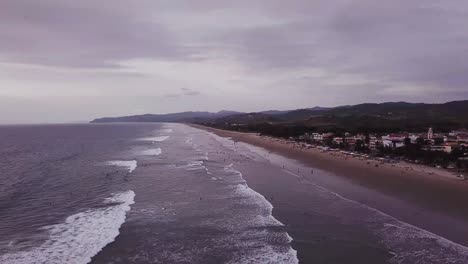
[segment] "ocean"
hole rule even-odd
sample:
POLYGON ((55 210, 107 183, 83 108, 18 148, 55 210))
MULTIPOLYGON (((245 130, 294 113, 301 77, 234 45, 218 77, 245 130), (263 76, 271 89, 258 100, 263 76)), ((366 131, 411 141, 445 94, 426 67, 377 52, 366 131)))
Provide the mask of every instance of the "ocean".
POLYGON ((320 178, 327 173, 316 170, 313 176, 303 177, 309 168, 263 150, 181 124, 148 123, 144 124, 105 124, 6 126, 0 128, 0 263, 242 263, 386 263, 468 263, 468 248, 398 220, 389 215, 345 197, 325 187, 329 181, 321 182, 320 178))

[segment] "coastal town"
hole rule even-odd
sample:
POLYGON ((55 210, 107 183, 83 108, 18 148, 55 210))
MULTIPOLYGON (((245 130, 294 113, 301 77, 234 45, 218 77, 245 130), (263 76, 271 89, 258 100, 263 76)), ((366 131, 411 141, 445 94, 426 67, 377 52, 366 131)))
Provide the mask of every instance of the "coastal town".
POLYGON ((336 152, 341 155, 380 161, 382 163, 397 163, 401 162, 426 165, 442 169, 450 170, 455 175, 460 178, 468 179, 466 172, 468 168, 468 130, 465 129, 452 131, 448 133, 440 133, 429 127, 426 132, 416 133, 363 134, 361 133, 356 134, 346 133, 339 135, 332 133, 306 133, 297 137, 290 137, 288 142, 293 142, 303 148, 317 148, 324 152, 336 152))

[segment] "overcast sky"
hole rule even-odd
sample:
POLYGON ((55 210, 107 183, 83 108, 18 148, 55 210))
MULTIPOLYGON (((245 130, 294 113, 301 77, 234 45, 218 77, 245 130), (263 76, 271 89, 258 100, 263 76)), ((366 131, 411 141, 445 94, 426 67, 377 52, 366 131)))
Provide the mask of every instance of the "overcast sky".
POLYGON ((249 1, 193 0, 189 1, 169 0, 0 0, 0 123, 57 122, 87 121, 96 117, 198 110, 218 111, 223 109, 245 111, 299 108, 390 101, 435 102, 468 99, 468 2, 464 0, 437 1, 433 0, 299 0, 295 1, 273 0, 249 1))

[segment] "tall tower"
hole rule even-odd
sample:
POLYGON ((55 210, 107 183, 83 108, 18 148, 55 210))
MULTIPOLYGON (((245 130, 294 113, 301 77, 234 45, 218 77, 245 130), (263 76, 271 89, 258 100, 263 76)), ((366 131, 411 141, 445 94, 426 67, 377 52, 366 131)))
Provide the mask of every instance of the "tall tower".
POLYGON ((434 135, 433 136, 433 131, 432 127, 430 128, 429 129, 427 135, 427 139, 432 140, 434 135))

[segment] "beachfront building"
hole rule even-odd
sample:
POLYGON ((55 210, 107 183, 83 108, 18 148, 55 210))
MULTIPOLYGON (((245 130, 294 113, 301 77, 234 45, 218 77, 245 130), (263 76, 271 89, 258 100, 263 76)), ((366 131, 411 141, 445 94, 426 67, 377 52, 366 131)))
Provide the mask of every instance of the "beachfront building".
POLYGON ((383 136, 382 139, 382 143, 384 147, 393 148, 393 149, 396 148, 402 147, 406 144, 404 144, 406 138, 408 138, 408 134, 388 134, 390 135, 383 136))
POLYGON ((427 138, 428 140, 432 140, 434 136, 433 129, 431 128, 433 127, 429 128, 427 134, 427 138))
POLYGON ((369 149, 374 150, 375 150, 379 147, 378 146, 382 145, 382 141, 375 136, 370 136, 369 143, 369 149))
POLYGON ((443 144, 445 145, 431 145, 427 147, 427 150, 430 151, 440 151, 448 153, 451 153, 452 151, 452 146, 447 144, 443 144))
POLYGON ((423 134, 410 134, 408 137, 410 140, 412 144, 417 144, 418 138, 423 138, 423 134))
POLYGON ((445 142, 451 144, 456 144, 457 142, 457 136, 449 135, 445 137, 447 138, 446 139, 445 142))
POLYGON ((324 134, 316 133, 312 133, 311 139, 318 142, 322 142, 324 138, 323 135, 324 134))
POLYGON ((468 134, 459 134, 456 136, 456 140, 458 144, 464 145, 468 145, 468 134))
POLYGON ((344 144, 344 138, 342 137, 334 137, 333 140, 333 142, 339 145, 344 144))
POLYGON ((356 144, 357 138, 354 136, 347 136, 349 137, 345 137, 345 139, 344 139, 346 143, 350 146, 354 146, 356 144))
POLYGON ((323 132, 322 137, 324 141, 327 140, 332 140, 334 136, 334 133, 328 132, 330 133, 324 133, 323 132))
POLYGON ((461 130, 451 131, 449 134, 449 136, 453 136, 456 137, 460 135, 468 135, 468 130, 466 129, 461 130))

